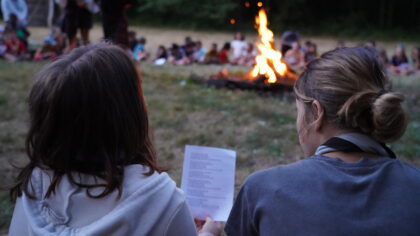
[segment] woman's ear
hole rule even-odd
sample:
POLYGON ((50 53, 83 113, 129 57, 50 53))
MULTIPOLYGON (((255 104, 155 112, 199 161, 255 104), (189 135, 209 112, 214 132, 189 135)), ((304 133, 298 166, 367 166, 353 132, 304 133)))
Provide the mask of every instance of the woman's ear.
POLYGON ((322 126, 324 118, 324 109, 321 104, 320 104, 318 100, 314 100, 312 103, 311 107, 313 115, 314 115, 314 119, 313 124, 315 126, 315 130, 318 131, 322 128, 322 126))

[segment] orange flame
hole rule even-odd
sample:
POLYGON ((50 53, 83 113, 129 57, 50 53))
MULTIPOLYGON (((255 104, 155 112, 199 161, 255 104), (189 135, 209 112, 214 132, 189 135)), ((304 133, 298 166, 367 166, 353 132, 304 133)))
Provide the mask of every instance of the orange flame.
POLYGON ((256 15, 255 21, 258 26, 259 40, 256 46, 258 49, 258 54, 255 59, 256 63, 249 75, 254 78, 260 75, 266 77, 268 83, 277 83, 277 74, 281 76, 286 76, 287 68, 286 64, 281 61, 282 56, 281 52, 277 51, 274 46, 274 35, 272 31, 267 27, 268 23, 267 16, 264 9, 260 9, 257 17, 256 15))

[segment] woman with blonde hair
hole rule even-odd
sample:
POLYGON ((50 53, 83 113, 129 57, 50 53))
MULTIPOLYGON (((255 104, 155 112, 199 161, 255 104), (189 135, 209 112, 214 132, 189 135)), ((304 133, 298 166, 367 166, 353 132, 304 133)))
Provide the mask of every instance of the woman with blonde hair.
POLYGON ((306 159, 287 165, 282 165, 255 173, 246 180, 238 195, 225 229, 228 235, 414 235, 420 235, 420 170, 397 159, 395 155, 385 144, 398 140, 403 135, 407 125, 407 116, 402 107, 403 95, 388 90, 388 81, 374 53, 368 49, 357 47, 337 49, 326 53, 309 63, 295 85, 297 113, 297 134, 306 159))

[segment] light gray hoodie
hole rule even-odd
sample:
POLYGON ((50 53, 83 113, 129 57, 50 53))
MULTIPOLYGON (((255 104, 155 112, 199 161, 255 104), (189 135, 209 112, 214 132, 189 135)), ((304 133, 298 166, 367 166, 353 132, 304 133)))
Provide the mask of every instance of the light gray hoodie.
MULTIPOLYGON (((165 173, 155 173, 149 177, 142 174, 147 172, 149 168, 139 165, 130 165, 125 168, 121 199, 117 199, 116 191, 100 199, 88 198, 85 189, 70 183, 67 177, 63 177, 54 194, 48 198, 44 197, 52 178, 52 172, 46 171, 37 168, 32 172, 31 184, 36 199, 32 200, 24 194, 17 200, 9 232, 9 236, 22 235, 119 235, 182 235, 186 236, 197 235, 191 214, 186 204, 184 195, 176 186, 175 182, 165 173)), ((82 183, 93 183, 100 180, 91 176, 76 174, 76 180, 82 183)), ((90 192, 96 194, 101 192, 101 188, 95 188, 90 192)))

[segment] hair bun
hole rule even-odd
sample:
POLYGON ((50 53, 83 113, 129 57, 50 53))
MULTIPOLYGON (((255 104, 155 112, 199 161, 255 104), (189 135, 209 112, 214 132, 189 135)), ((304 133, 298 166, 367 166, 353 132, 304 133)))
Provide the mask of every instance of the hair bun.
POLYGON ((373 137, 377 140, 384 143, 396 141, 398 139, 403 135, 407 126, 408 120, 407 116, 401 104, 404 100, 404 96, 401 94, 393 92, 389 92, 381 95, 376 98, 372 105, 372 123, 375 128, 372 134, 373 137))
POLYGON ((403 95, 397 93, 384 91, 366 90, 355 94, 348 99, 337 113, 341 125, 347 128, 359 130, 364 133, 370 135, 378 141, 385 143, 394 141, 401 137, 405 131, 407 124, 407 119, 406 114, 401 105, 404 99, 403 95))
POLYGON ((359 92, 349 97, 339 110, 337 113, 341 126, 347 128, 359 130, 364 133, 370 134, 374 131, 375 127, 373 126, 372 119, 367 118, 372 117, 371 108, 375 100, 378 96, 377 92, 373 90, 367 90, 365 91, 359 92))

